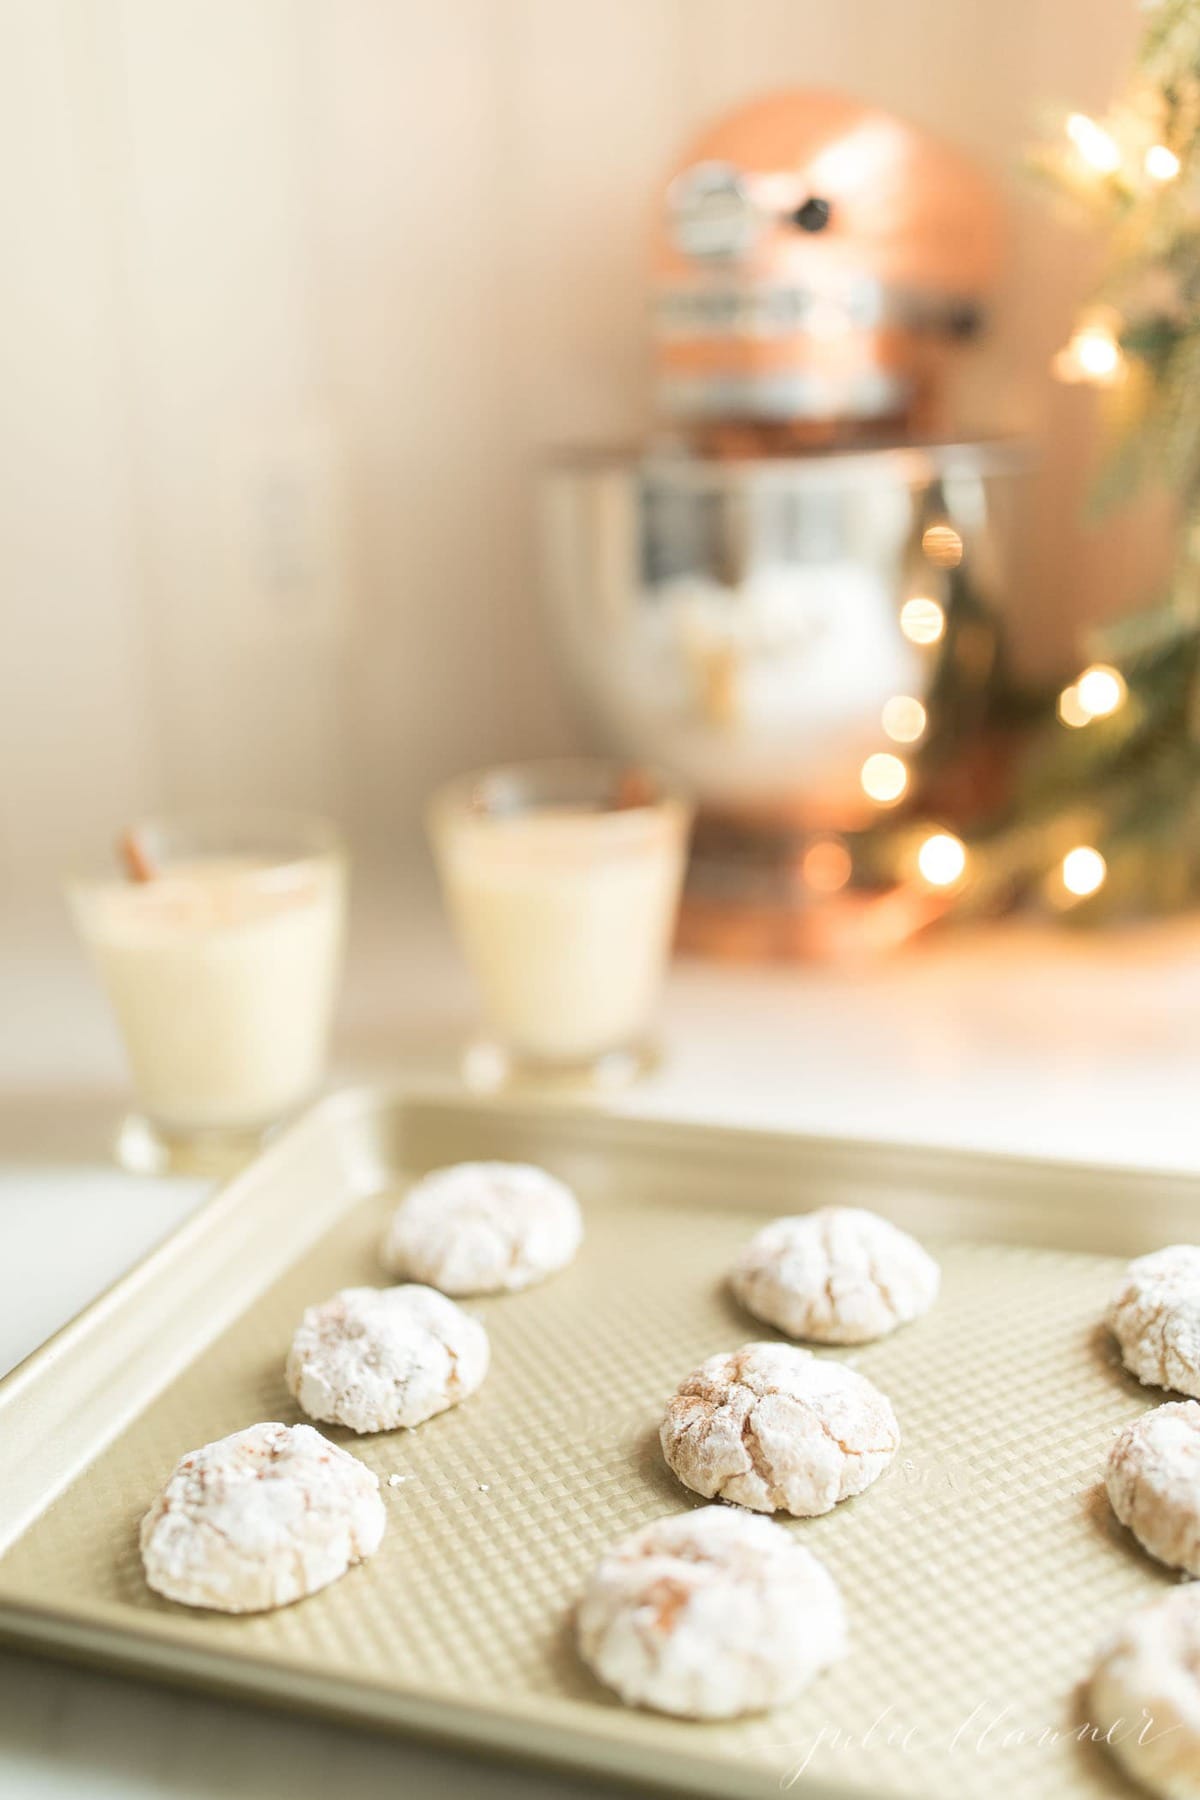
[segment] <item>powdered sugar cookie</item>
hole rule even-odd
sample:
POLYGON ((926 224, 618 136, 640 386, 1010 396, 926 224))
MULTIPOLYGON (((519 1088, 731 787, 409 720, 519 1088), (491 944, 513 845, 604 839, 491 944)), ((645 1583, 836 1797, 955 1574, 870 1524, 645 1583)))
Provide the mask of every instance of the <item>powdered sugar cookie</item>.
POLYGON ((1090 1724, 1105 1737, 1108 1750, 1134 1780, 1169 1800, 1197 1800, 1200 1795, 1200 1584, 1179 1587, 1129 1616, 1103 1648, 1091 1685, 1088 1709, 1090 1724))
POLYGON ((1200 1576, 1200 1402, 1192 1400, 1160 1405, 1127 1426, 1113 1444, 1106 1470, 1106 1487, 1114 1512, 1152 1556, 1166 1564, 1200 1576))
POLYGON ((764 1227, 745 1248, 730 1278, 734 1294, 749 1311, 791 1336, 829 1344, 857 1344, 878 1338, 927 1311, 939 1293, 939 1266, 915 1240, 878 1215, 859 1208, 829 1207, 778 1219, 764 1227))
POLYGON ((288 1387, 309 1417, 366 1433, 413 1427, 465 1399, 480 1387, 489 1365, 489 1342, 483 1326, 444 1295, 428 1287, 415 1284, 386 1288, 349 1288, 306 1311, 294 1337, 285 1368, 288 1387))
POLYGON ((1174 1245, 1136 1259, 1129 1266, 1110 1303, 1107 1322, 1119 1344, 1125 1366, 1144 1384, 1165 1388, 1200 1397, 1200 1246, 1174 1245))
POLYGON ((529 1165, 492 1162, 462 1164, 432 1172, 409 1190, 392 1217, 383 1243, 383 1260, 389 1270, 457 1296, 523 1289, 565 1266, 574 1257, 582 1237, 582 1218, 572 1190, 545 1171, 529 1165))
POLYGON ((721 1498, 762 1513, 783 1510, 800 1517, 820 1515, 872 1484, 892 1462, 901 1438, 892 1405, 872 1383, 849 1367, 790 1344, 750 1343, 733 1352, 712 1357, 685 1379, 669 1402, 659 1436, 666 1462, 684 1485, 707 1498, 721 1498))
POLYGON ((822 1563, 778 1524, 715 1506, 662 1519, 634 1533, 604 1554, 592 1573, 577 1613, 577 1638, 582 1658, 626 1703, 693 1718, 729 1718, 766 1709, 792 1699, 826 1666, 845 1653, 845 1614, 836 1584, 822 1563))
POLYGON ((356 1458, 306 1425, 259 1423, 185 1455, 140 1526, 140 1546, 147 1582, 157 1593, 184 1604, 234 1613, 255 1612, 285 1605, 325 1587, 378 1548, 387 1519, 377 1477, 356 1458))

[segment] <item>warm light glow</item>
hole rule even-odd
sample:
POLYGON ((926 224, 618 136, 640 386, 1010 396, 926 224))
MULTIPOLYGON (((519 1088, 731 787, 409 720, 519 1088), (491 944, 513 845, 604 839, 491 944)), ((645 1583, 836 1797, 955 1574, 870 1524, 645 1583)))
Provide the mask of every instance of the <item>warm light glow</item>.
POLYGON ((1074 341, 1075 353, 1081 367, 1086 374, 1098 378, 1103 378, 1115 372, 1120 360, 1120 350, 1115 340, 1108 334, 1098 329, 1087 329, 1078 334, 1074 341))
POLYGON ((824 894, 836 893, 846 885, 852 874, 852 858, 844 843, 835 836, 816 840, 805 851, 801 865, 801 871, 804 882, 813 891, 824 894))
POLYGON ((1165 182, 1170 180, 1179 174, 1181 166, 1179 157, 1165 145, 1155 144, 1147 149, 1144 159, 1144 167, 1146 172, 1152 179, 1165 182))
POLYGON ((903 795, 908 783, 908 773, 906 765, 899 757, 887 752, 878 752, 868 757, 862 767, 860 777, 862 788, 868 797, 879 804, 892 804, 903 795))
POLYGON ((1064 724, 1072 728, 1081 728, 1089 723, 1093 715, 1083 709, 1080 703, 1077 685, 1072 684, 1060 694, 1057 709, 1059 719, 1064 724))
POLYGON ((1124 678, 1117 669, 1107 665, 1093 665, 1082 673, 1075 685, 1078 706, 1088 719, 1108 717, 1119 709, 1127 697, 1127 688, 1124 678))
POLYGON ((943 609, 936 600, 925 597, 914 597, 905 602, 900 613, 900 628, 905 637, 914 644, 924 646, 938 642, 944 634, 946 621, 943 609))
POLYGON ((1121 153, 1118 144, 1111 135, 1087 115, 1074 112, 1066 122, 1066 133, 1082 158, 1097 172, 1103 174, 1114 174, 1121 164, 1121 153))
POLYGON ((896 742, 909 743, 917 741, 925 731, 927 722, 926 710, 920 701, 910 696, 898 695, 889 699, 884 706, 881 717, 882 727, 887 736, 896 742))
POLYGON ((1107 867, 1104 857, 1095 849, 1088 846, 1080 846, 1069 851, 1063 859, 1061 871, 1063 884, 1068 893, 1078 898, 1086 897, 1098 891, 1106 879, 1107 867))
POLYGON ((921 875, 930 886, 937 888, 948 888, 960 880, 966 868, 966 850, 960 839, 950 833, 938 832, 926 837, 918 853, 918 867, 921 875))
POLYGON ((1088 325, 1074 333, 1063 350, 1059 351, 1052 361, 1052 369, 1057 378, 1067 382, 1089 382, 1107 386, 1120 374, 1123 361, 1120 347, 1112 333, 1100 325, 1088 325))
POLYGON ((958 566, 962 559, 963 551, 962 539, 957 531, 948 524, 930 525, 924 532, 922 538, 922 549, 927 558, 938 567, 951 568, 958 566))

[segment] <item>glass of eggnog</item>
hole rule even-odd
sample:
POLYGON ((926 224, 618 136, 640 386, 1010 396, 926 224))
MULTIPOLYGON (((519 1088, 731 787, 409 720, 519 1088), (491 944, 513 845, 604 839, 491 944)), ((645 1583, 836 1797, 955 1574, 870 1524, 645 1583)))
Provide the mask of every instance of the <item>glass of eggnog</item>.
POLYGON ((498 1085, 511 1079, 586 1079, 609 1085, 635 1075, 651 1058, 651 1036, 671 946, 685 865, 692 807, 665 778, 604 760, 570 759, 497 768, 459 778, 433 795, 428 824, 451 921, 479 990, 487 1037, 469 1049, 464 1070, 472 1085, 498 1085))
POLYGON ((122 867, 73 877, 67 887, 77 925, 114 1012, 133 1078, 138 1111, 124 1122, 116 1144, 119 1161, 137 1169, 230 1172, 255 1151, 269 1130, 314 1095, 323 1078, 344 934, 346 859, 337 832, 325 821, 284 814, 249 812, 146 821, 121 841, 122 867))

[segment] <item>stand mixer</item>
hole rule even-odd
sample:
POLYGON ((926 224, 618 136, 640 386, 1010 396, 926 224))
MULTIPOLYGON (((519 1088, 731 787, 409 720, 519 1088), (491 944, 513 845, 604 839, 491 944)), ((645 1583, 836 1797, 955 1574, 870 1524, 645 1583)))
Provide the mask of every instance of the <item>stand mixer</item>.
POLYGON ((824 945, 823 915, 850 875, 831 847, 915 799, 916 759, 938 729, 937 694, 951 688, 959 712, 991 680, 999 650, 1000 549, 1021 457, 1011 444, 956 439, 944 421, 947 372, 982 326, 1000 245, 996 204, 988 185, 958 154, 883 112, 822 91, 773 95, 722 120, 694 144, 666 185, 652 275, 658 434, 640 452, 559 457, 542 478, 543 567, 552 633, 575 696, 607 748, 664 766, 691 786, 702 808, 682 920, 685 945, 754 955, 807 953, 824 945))

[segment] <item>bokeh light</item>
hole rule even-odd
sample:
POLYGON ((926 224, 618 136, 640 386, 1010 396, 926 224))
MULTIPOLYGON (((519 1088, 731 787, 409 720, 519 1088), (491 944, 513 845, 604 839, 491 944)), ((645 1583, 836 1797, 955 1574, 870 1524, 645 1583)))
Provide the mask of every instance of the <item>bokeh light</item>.
POLYGON ((967 859, 965 846, 959 838, 949 832, 936 832, 929 835, 921 845, 917 858, 919 871, 926 882, 937 889, 951 887, 960 880, 965 871, 967 859))
POLYGON ((943 568, 953 568, 958 566, 963 557, 963 544, 959 533, 950 525, 943 523, 929 526, 924 532, 922 538, 922 550, 926 557, 937 566, 943 568))
POLYGON ((892 804, 902 796, 908 784, 908 771, 906 765, 899 757, 887 752, 878 752, 868 757, 862 766, 860 777, 862 788, 868 797, 879 804, 892 804))
POLYGON ((1174 178, 1179 174, 1181 166, 1179 157, 1167 146, 1160 144, 1154 144, 1147 149, 1144 159, 1144 167, 1147 174, 1154 180, 1165 182, 1174 178))
POLYGON ((1092 715, 1084 710, 1080 702, 1077 685, 1072 684, 1060 694, 1057 705, 1057 711, 1060 721, 1071 728, 1078 729, 1090 723, 1092 715))
POLYGON ((1078 898, 1084 898, 1098 891, 1106 879, 1107 867, 1104 857, 1095 848, 1088 846, 1076 846, 1064 856, 1061 871, 1063 884, 1069 894, 1078 898))
POLYGON ((1108 665, 1099 664, 1091 666, 1081 674, 1075 685, 1079 708, 1091 719, 1106 717, 1116 712, 1125 701, 1127 694, 1127 685, 1119 670, 1108 665))
POLYGON ((924 705, 913 696, 897 695, 889 699, 884 705, 881 716, 881 724, 886 735, 894 741, 907 744, 917 741, 924 733, 927 723, 927 714, 924 705))
POLYGON ((1083 159, 1098 173, 1114 174, 1121 165, 1121 151, 1115 139, 1094 120, 1082 113, 1072 113, 1066 123, 1067 135, 1083 159))
POLYGON ((815 840, 805 851, 801 865, 801 874, 806 885, 815 892, 826 894, 836 893, 846 886, 852 874, 852 857, 841 839, 831 836, 815 840))
POLYGON ((921 647, 937 643, 944 634, 946 621, 943 607, 933 598, 918 596, 906 601, 901 609, 899 622, 902 633, 911 642, 921 647))

